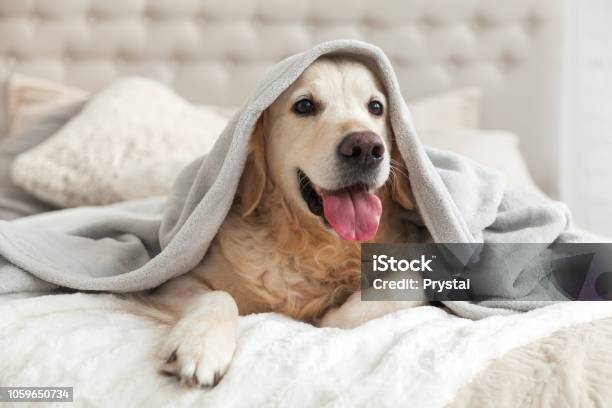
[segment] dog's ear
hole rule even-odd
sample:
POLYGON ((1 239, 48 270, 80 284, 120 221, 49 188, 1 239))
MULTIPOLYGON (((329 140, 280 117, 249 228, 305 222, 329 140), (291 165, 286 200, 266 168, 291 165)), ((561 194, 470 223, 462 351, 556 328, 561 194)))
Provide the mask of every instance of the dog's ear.
POLYGON ((265 111, 257 122, 249 143, 247 160, 245 166, 238 189, 238 196, 240 200, 240 208, 242 215, 246 217, 253 212, 260 202, 266 187, 267 179, 267 175, 265 159, 265 150, 264 129, 265 111))
POLYGON ((410 186, 410 182, 408 176, 408 171, 395 140, 392 141, 391 161, 390 190, 391 199, 397 203, 402 207, 409 210, 414 210, 414 204, 412 190, 410 186))

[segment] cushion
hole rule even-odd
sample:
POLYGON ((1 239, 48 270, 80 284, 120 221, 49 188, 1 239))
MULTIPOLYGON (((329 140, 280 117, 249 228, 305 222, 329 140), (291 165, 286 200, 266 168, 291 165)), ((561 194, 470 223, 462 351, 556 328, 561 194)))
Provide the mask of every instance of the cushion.
POLYGON ((47 141, 18 157, 13 166, 13 178, 15 182, 41 199, 61 207, 107 204, 125 200, 166 194, 178 172, 192 160, 206 153, 212 146, 227 122, 226 116, 212 109, 203 109, 190 104, 161 84, 141 78, 125 78, 117 81, 91 99, 82 111, 47 141))
POLYGON ((449 128, 470 128, 474 129, 479 128, 482 103, 482 93, 480 89, 476 87, 468 87, 441 93, 418 99, 408 105, 417 131, 422 132, 434 129, 449 128))
MULTIPOLYGON (((42 200, 60 207, 109 204, 120 201, 167 194, 177 173, 191 161, 208 152, 233 112, 209 106, 196 106, 192 105, 161 84, 141 78, 125 78, 116 81, 91 99, 83 111, 45 143, 19 156, 13 166, 13 178, 16 183, 42 200)), ((478 90, 470 88, 451 92, 410 104, 420 129, 435 128, 444 119, 444 126, 476 127, 478 123, 480 99, 478 90)))
POLYGON ((45 112, 49 104, 54 104, 77 101, 82 102, 88 97, 88 93, 80 89, 68 86, 52 81, 19 73, 15 73, 9 77, 7 81, 6 100, 6 111, 8 136, 14 135, 30 123, 35 123, 38 117, 45 116, 38 111, 45 112))
POLYGON ((508 131, 471 129, 464 128, 430 129, 419 133, 421 141, 426 145, 455 152, 465 156, 489 168, 497 170, 505 176, 508 188, 520 187, 534 189, 538 189, 528 170, 527 164, 519 149, 519 140, 518 136, 508 131))
POLYGON ((31 82, 27 76, 14 75, 8 79, 6 93, 9 99, 7 116, 9 120, 9 132, 6 138, 0 142, 0 220, 9 220, 55 209, 55 207, 38 199, 13 183, 11 176, 11 167, 16 156, 42 142, 58 130, 71 118, 78 113, 85 101, 82 91, 75 92, 71 89, 62 87, 56 84, 50 84, 35 79, 31 82))

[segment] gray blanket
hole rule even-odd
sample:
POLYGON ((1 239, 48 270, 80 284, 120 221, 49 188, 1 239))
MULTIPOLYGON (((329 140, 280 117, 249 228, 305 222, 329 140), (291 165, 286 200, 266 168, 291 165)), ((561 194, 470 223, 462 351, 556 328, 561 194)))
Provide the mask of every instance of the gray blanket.
MULTIPOLYGON (((550 200, 535 192, 505 191, 503 177, 452 153, 423 148, 417 136, 391 64, 383 52, 374 46, 356 41, 340 40, 325 43, 280 62, 269 74, 220 136, 212 151, 183 170, 168 197, 128 202, 105 207, 71 209, 0 223, 0 293, 49 289, 60 286, 89 291, 131 292, 152 288, 191 269, 200 262, 229 210, 246 160, 248 142, 260 114, 318 57, 332 53, 347 54, 362 60, 378 73, 388 93, 390 119, 400 152, 407 166, 414 195, 421 217, 435 242, 467 243, 492 242, 529 242, 550 243, 567 240, 578 242, 589 238, 569 232, 570 215, 565 205, 550 200)), ((517 285, 520 270, 516 276, 508 276, 500 290, 499 297, 512 300, 522 299, 526 302, 490 301, 484 306, 466 302, 447 302, 448 306, 461 315, 472 318, 534 308, 543 304, 529 301, 524 287, 517 285)))

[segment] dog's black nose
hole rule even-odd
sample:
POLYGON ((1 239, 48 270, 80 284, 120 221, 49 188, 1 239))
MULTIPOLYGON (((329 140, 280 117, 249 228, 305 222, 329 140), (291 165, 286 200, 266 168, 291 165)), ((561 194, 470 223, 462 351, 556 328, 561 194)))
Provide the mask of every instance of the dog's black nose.
POLYGON ((365 168, 371 168, 377 166, 383 159, 385 148, 379 136, 373 132, 366 131, 360 132, 353 132, 344 137, 338 147, 338 155, 341 161, 357 166, 365 168))

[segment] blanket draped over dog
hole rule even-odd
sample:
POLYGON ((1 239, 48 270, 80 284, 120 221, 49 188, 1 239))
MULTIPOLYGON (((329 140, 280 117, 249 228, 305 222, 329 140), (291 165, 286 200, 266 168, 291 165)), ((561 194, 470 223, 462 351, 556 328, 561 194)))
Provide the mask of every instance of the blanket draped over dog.
MULTIPOLYGON (((339 40, 321 44, 303 53, 288 58, 278 64, 261 83, 254 94, 230 122, 209 154, 189 165, 179 176, 168 198, 154 198, 95 208, 76 208, 0 223, 0 293, 51 289, 59 286, 90 291, 130 292, 152 288, 191 269, 199 263, 229 211, 245 164, 249 139, 259 116, 314 61, 323 55, 340 54, 361 60, 377 73, 388 95, 390 121, 399 149, 407 167, 411 186, 420 215, 435 242, 447 243, 514 242, 552 243, 557 242, 589 242, 590 238, 569 231, 570 215, 565 205, 550 200, 535 191, 505 191, 503 177, 452 153, 425 148, 419 141, 390 62, 379 48, 359 41, 339 40)), ((448 302, 448 306, 462 316, 476 318, 538 307, 543 302, 536 302, 525 278, 528 268, 501 280, 496 295, 499 300, 478 304, 466 302, 448 302)))

